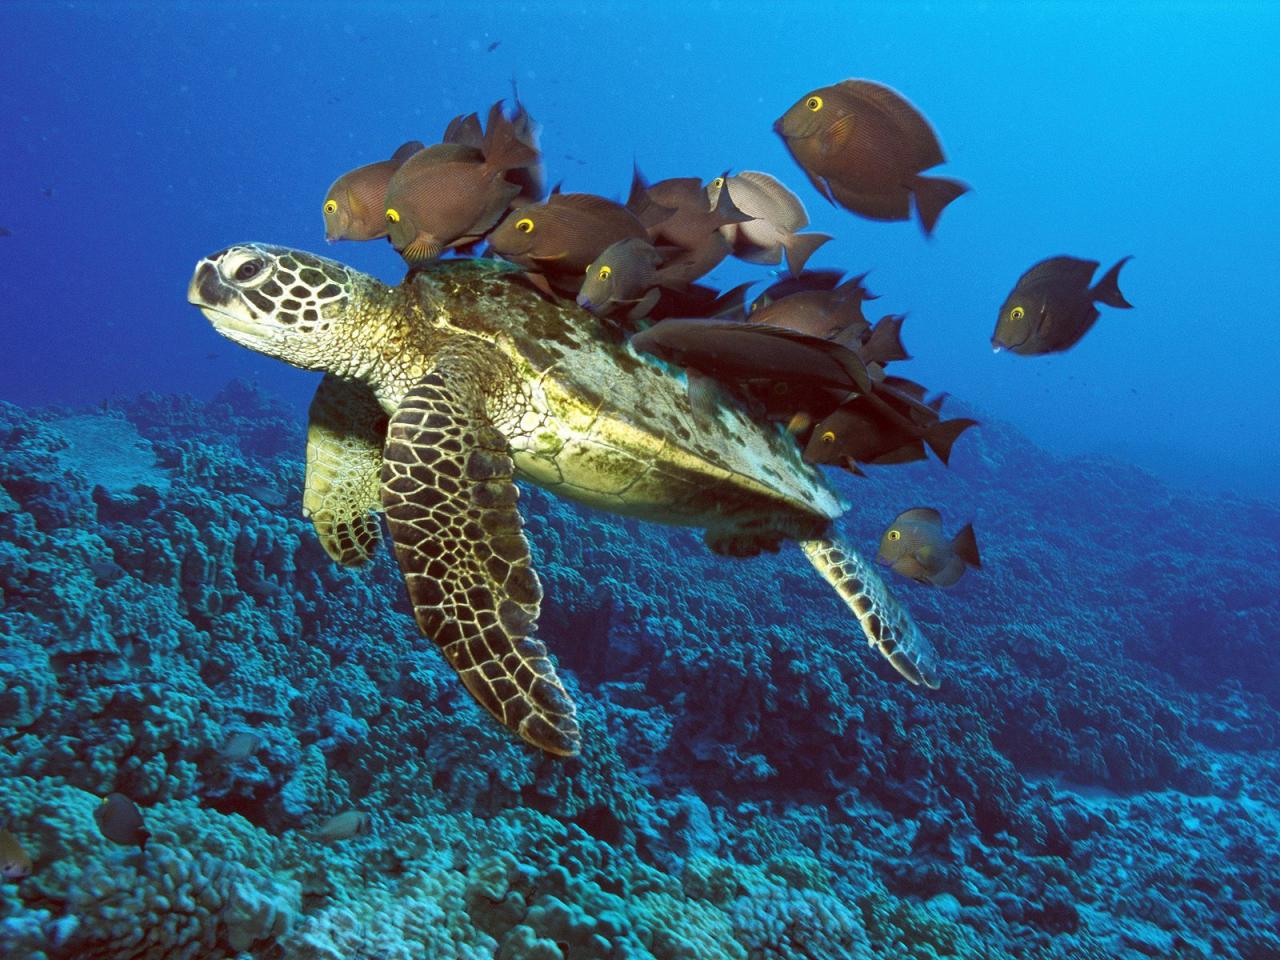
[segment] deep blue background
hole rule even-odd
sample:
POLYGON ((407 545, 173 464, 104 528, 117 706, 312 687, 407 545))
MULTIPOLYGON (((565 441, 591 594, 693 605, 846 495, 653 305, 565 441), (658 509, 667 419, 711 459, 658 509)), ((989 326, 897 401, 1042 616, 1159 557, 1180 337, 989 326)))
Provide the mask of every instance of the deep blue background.
MULTIPOLYGON (((7 3, 0 4, 0 223, 13 235, 0 238, 0 400, 79 403, 150 389, 210 395, 232 376, 247 376, 303 407, 315 379, 220 340, 185 302, 185 285, 197 257, 238 240, 257 239, 323 250, 320 204, 329 181, 352 166, 382 157, 408 137, 434 141, 449 118, 507 95, 511 76, 542 128, 549 173, 569 189, 624 194, 634 155, 651 178, 764 168, 790 183, 807 203, 816 228, 839 235, 812 263, 866 270, 885 310, 911 312, 905 339, 918 360, 904 371, 1017 425, 1051 450, 1111 453, 1175 480, 1272 496, 1280 452, 1276 422, 1280 303, 1275 49, 1280 41, 1280 11, 1268 4, 826 4, 239 4, 7 3), (935 123, 951 162, 943 171, 975 187, 947 210, 932 243, 912 224, 874 224, 828 206, 809 186, 769 127, 806 90, 851 76, 874 78, 903 90, 935 123), (1060 358, 993 357, 988 343, 996 309, 1025 266, 1059 252, 1110 262, 1132 252, 1121 286, 1137 310, 1107 310, 1084 344, 1060 358)), ((332 247, 328 252, 392 282, 401 274, 398 256, 380 243, 332 247)), ((734 266, 715 275, 725 284, 758 273, 734 266)))

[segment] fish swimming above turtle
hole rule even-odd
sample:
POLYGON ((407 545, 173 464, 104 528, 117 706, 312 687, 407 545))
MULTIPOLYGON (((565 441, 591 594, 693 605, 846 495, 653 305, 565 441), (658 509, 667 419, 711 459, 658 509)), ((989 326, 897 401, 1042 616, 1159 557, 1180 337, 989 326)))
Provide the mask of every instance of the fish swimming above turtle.
POLYGON ((701 528, 708 547, 722 556, 751 556, 794 540, 855 616, 866 638, 909 682, 933 688, 940 684, 938 657, 907 611, 893 598, 872 563, 834 536, 833 522, 847 507, 817 468, 805 463, 793 436, 735 405, 726 403, 710 421, 696 415, 679 371, 640 354, 572 301, 546 299, 528 285, 517 267, 487 259, 446 261, 413 271, 396 287, 309 252, 243 242, 198 261, 187 294, 221 335, 254 350, 324 374, 310 409, 303 504, 325 550, 337 563, 356 567, 369 559, 381 536, 377 514, 384 514, 418 626, 436 644, 474 698, 498 720, 531 744, 556 756, 578 754, 582 738, 574 709, 543 643, 535 637, 542 593, 518 506, 517 478, 579 503, 654 522, 701 528))
POLYGON ((1024 272, 1000 309, 991 341, 994 351, 1005 349, 1020 355, 1041 355, 1066 351, 1077 344, 1093 326, 1100 314, 1095 304, 1100 303, 1120 309, 1132 308, 1118 287, 1119 270, 1133 257, 1127 255, 1118 261, 1093 285, 1092 278, 1100 262, 1065 256, 1056 256, 1040 261, 1024 272))

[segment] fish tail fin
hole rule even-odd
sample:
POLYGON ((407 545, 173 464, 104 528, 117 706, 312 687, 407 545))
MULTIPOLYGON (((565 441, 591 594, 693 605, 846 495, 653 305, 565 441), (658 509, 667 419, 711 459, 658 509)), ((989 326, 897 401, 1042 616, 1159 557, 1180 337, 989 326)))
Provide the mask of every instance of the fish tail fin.
POLYGON ((1111 268, 1107 271, 1090 292, 1094 300, 1118 308, 1130 308, 1133 306, 1125 299, 1118 286, 1118 277, 1121 269, 1133 256, 1129 255, 1122 258, 1111 268))
POLYGON ((814 567, 835 590, 857 619, 870 645, 878 650, 900 674, 913 684, 935 689, 940 685, 937 654, 912 619, 907 609, 895 600, 871 563, 850 547, 834 539, 801 540, 800 546, 814 567))
POLYGON ((977 421, 969 418, 955 418, 937 423, 925 433, 924 438, 927 444, 945 465, 949 464, 949 459, 954 443, 963 432, 972 427, 977 425, 977 421))
POLYGON ((487 165, 500 171, 506 171, 534 165, 539 161, 538 151, 522 139, 516 126, 501 112, 501 101, 490 112, 488 128, 485 134, 481 149, 487 165))
POLYGON ((869 336, 865 343, 861 345, 861 353, 865 361, 884 364, 895 361, 911 359, 901 340, 901 328, 906 316, 890 314, 881 318, 872 328, 869 336))
POLYGON ((950 178, 917 176, 912 183, 912 188, 918 213, 924 233, 930 237, 943 209, 953 201, 971 189, 967 184, 950 178))
POLYGON ((792 276, 800 276, 810 256, 821 246, 831 239, 830 235, 817 232, 802 234, 792 234, 783 241, 787 262, 792 276))
POLYGON ((952 540, 951 545, 954 553, 968 565, 978 569, 982 568, 977 542, 972 523, 967 523, 952 540))

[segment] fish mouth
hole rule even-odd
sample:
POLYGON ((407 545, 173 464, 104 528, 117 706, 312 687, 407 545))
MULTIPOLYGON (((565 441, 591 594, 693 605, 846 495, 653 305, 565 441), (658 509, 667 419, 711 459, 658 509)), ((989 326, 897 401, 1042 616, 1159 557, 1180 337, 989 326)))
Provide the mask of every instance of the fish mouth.
POLYGON ((780 136, 785 136, 783 129, 783 120, 780 118, 773 123, 772 128, 774 132, 780 136))
POLYGON ((583 294, 579 294, 576 299, 576 303, 581 307, 589 311, 593 310, 591 299, 583 294))

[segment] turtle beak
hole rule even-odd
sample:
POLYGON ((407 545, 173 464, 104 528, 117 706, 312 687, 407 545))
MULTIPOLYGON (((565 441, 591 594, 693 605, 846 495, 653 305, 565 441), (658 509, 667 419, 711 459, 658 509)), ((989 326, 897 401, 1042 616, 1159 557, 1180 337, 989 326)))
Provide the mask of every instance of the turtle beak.
POLYGON ((202 308, 218 308, 226 306, 231 299, 231 292, 221 281, 215 264, 207 258, 199 262, 188 286, 188 302, 202 308))

